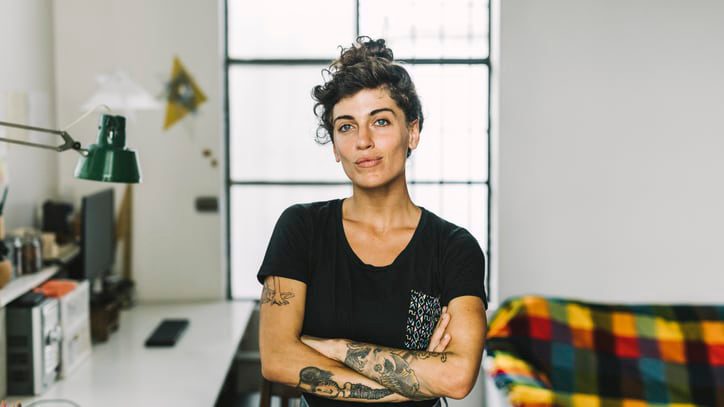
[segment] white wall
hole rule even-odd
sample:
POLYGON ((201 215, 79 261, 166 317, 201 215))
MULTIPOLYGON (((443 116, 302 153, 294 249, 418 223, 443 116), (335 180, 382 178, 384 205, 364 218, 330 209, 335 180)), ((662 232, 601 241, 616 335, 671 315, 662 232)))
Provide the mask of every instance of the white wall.
MULTIPOLYGON (((194 208, 194 198, 200 195, 220 196, 223 188, 223 162, 215 170, 202 155, 201 150, 210 147, 218 158, 223 158, 221 78, 223 72, 219 9, 218 1, 130 0, 55 0, 55 28, 58 116, 61 123, 71 122, 82 113, 80 108, 96 89, 95 76, 122 69, 152 94, 162 95, 165 82, 169 79, 173 57, 178 56, 209 98, 194 117, 187 118, 165 133, 162 129, 165 110, 136 113, 127 123, 128 146, 138 151, 143 175, 143 183, 134 188, 134 222, 133 271, 140 299, 144 301, 167 300, 194 300, 224 298, 226 278, 222 247, 221 217, 217 214, 198 214, 194 208)), ((76 200, 86 193, 108 186, 103 184, 79 181, 62 174, 72 174, 76 158, 64 157, 60 162, 60 192, 76 200)), ((84 144, 95 142, 97 115, 76 126, 84 144)), ((117 199, 123 190, 117 187, 117 199)))
POLYGON ((670 302, 724 302, 724 258, 721 254, 724 241, 724 100, 724 3, 716 0, 678 1, 673 0, 611 1, 572 0, 506 0, 502 2, 499 161, 500 296, 536 293, 605 301, 670 302))
MULTIPOLYGON (((52 35, 52 25, 51 0, 0 0, 0 55, 2 59, 0 65, 0 121, 16 122, 51 128, 55 128, 52 35)), ((3 214, 5 225, 8 231, 18 227, 34 226, 35 211, 43 201, 56 196, 56 185, 57 153, 0 142, 0 160, 5 162, 10 190, 3 214)), ((5 308, 0 310, 0 398, 6 394, 6 353, 5 308)), ((0 127, 0 137, 60 144, 59 140, 50 135, 23 132, 0 127)))
MULTIPOLYGON (((2 58, 0 65, 0 120, 51 128, 55 128, 53 65, 53 56, 51 0, 0 0, 0 54, 2 58)), ((8 230, 18 227, 34 225, 35 211, 46 199, 56 197, 56 186, 57 152, 0 143, 0 156, 6 157, 9 174, 10 189, 4 212, 4 219, 8 230)), ((0 127, 0 136, 43 143, 62 144, 57 136, 41 133, 31 133, 0 127)))

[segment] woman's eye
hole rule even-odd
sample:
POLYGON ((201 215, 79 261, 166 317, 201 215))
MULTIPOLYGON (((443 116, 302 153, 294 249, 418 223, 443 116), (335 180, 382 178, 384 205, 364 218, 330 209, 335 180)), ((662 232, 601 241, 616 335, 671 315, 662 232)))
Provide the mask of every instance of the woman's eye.
POLYGON ((342 124, 338 129, 338 131, 343 133, 348 131, 353 127, 349 124, 342 124))
POLYGON ((386 119, 378 119, 375 121, 375 125, 380 126, 384 126, 389 125, 390 122, 386 119))

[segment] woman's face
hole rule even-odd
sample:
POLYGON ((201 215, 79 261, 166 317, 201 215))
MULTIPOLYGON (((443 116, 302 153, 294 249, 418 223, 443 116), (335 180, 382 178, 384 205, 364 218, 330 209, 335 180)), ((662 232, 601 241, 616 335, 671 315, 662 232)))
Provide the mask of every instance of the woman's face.
POLYGON ((364 89, 353 95, 342 99, 334 106, 332 114, 333 138, 333 148, 336 161, 342 163, 343 169, 354 185, 365 188, 373 188, 385 185, 404 175, 407 151, 415 149, 419 141, 419 128, 417 120, 408 124, 402 111, 384 88, 364 89))

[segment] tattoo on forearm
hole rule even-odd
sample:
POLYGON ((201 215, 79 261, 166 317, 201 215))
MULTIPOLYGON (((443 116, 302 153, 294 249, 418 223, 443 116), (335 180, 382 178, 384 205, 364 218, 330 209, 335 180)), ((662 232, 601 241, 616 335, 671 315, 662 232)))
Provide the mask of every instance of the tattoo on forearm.
POLYGON ((430 358, 434 358, 439 357, 441 362, 444 363, 447 361, 447 352, 435 352, 423 351, 411 350, 404 353, 411 353, 415 358, 422 360, 430 358))
POLYGON ((344 363, 350 368, 374 380, 393 391, 411 399, 422 399, 426 397, 420 392, 420 383, 414 370, 410 367, 410 363, 415 360, 422 360, 430 358, 439 358, 442 364, 447 361, 447 354, 434 352, 411 350, 402 351, 386 349, 368 344, 351 342, 347 344, 347 351, 344 363))
POLYGON ((323 394, 335 398, 338 396, 341 391, 339 386, 332 378, 332 373, 315 367, 305 367, 300 372, 300 381, 297 387, 302 390, 318 394, 323 394))
POLYGON ((389 389, 385 388, 373 389, 365 385, 359 384, 355 384, 345 383, 345 388, 350 384, 349 395, 350 398, 370 400, 378 400, 390 395, 394 393, 389 389))
POLYGON ((388 388, 373 389, 368 386, 362 384, 346 382, 342 387, 332 379, 332 373, 312 366, 303 368, 300 372, 300 381, 297 387, 305 392, 316 394, 332 398, 348 398, 368 400, 379 400, 394 393, 388 388))
POLYGON ((290 292, 281 292, 280 279, 275 276, 271 276, 265 280, 265 281, 262 293, 261 303, 264 304, 270 303, 272 306, 277 305, 281 306, 289 304, 288 298, 294 298, 294 293, 290 292))
POLYGON ((413 369, 410 367, 408 362, 398 355, 394 353, 389 353, 387 357, 382 356, 379 360, 375 362, 373 369, 377 377, 371 377, 384 386, 410 398, 415 398, 420 396, 419 392, 420 384, 413 369))
POLYGON ((354 344, 348 344, 348 351, 347 351, 344 363, 349 367, 359 372, 361 370, 364 368, 366 362, 365 358, 369 355, 370 351, 371 350, 369 346, 354 344))

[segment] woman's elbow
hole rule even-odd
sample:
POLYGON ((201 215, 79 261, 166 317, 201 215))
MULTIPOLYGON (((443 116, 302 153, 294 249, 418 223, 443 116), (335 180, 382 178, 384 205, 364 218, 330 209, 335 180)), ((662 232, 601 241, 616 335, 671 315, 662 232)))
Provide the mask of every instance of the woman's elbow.
POLYGON ((268 363, 262 362, 261 365, 261 371, 262 377, 268 381, 275 382, 277 381, 277 376, 278 374, 276 370, 268 363))
MULTIPOLYGON (((262 346, 260 352, 261 371, 262 375, 266 380, 279 383, 289 381, 285 379, 285 361, 286 357, 283 352, 280 352, 276 349, 262 346)), ((280 348, 284 350, 284 347, 280 348)))
POLYGON ((264 379, 272 382, 276 382, 278 378, 279 374, 277 365, 274 361, 273 355, 266 355, 262 354, 260 360, 261 358, 261 373, 264 379))
POLYGON ((260 352, 261 372, 263 377, 269 381, 294 386, 298 380, 298 372, 293 367, 297 363, 289 363, 297 360, 298 345, 302 343, 293 339, 277 338, 272 341, 260 341, 260 352))
POLYGON ((447 379, 445 382, 445 396, 450 398, 459 400, 465 398, 472 390, 476 382, 478 373, 478 366, 467 365, 465 366, 461 366, 455 369, 452 374, 447 375, 447 379))
POLYGON ((465 398, 472 390, 476 381, 465 378, 464 379, 460 379, 453 383, 449 388, 446 396, 453 399, 460 400, 465 398))

